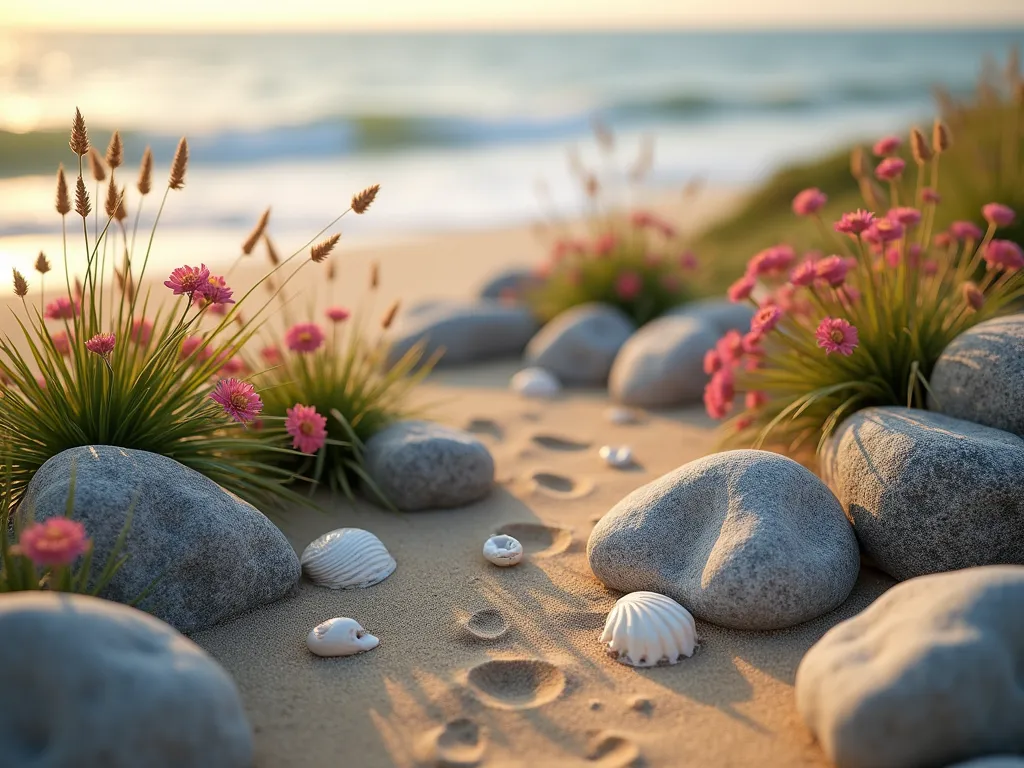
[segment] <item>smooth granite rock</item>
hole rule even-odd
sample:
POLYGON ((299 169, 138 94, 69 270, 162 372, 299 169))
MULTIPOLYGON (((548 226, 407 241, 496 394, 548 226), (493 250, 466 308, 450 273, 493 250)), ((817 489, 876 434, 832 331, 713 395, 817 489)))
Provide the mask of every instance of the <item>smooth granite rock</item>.
POLYGON ((636 329, 633 321, 617 307, 598 303, 588 303, 570 309, 560 314, 542 328, 530 341, 526 349, 526 365, 545 368, 555 374, 562 383, 568 385, 601 386, 605 384, 617 352, 636 329))
POLYGON ((0 766, 43 768, 251 768, 253 761, 252 735, 236 686, 226 672, 204 651, 164 623, 135 609, 87 596, 44 592, 22 592, 2 596, 0 609, 0 691, 0 766))
POLYGON ((23 502, 38 520, 64 514, 73 461, 76 471, 74 518, 81 521, 94 541, 94 573, 98 575, 123 527, 127 510, 138 495, 125 552, 130 558, 99 596, 129 604, 160 575, 153 589, 139 607, 186 633, 209 627, 284 596, 300 579, 300 565, 294 550, 282 533, 258 510, 203 475, 163 455, 109 446, 89 446, 65 450, 42 465, 27 487, 23 502))
POLYGON ((750 323, 755 311, 754 307, 748 303, 736 303, 723 299, 708 298, 692 301, 674 308, 665 313, 664 317, 690 317, 698 319, 712 326, 720 338, 731 330, 736 330, 744 333, 750 329, 750 323))
POLYGON ((860 561, 855 538, 836 498, 814 474, 786 457, 765 451, 739 450, 714 454, 689 463, 640 488, 623 499, 596 524, 586 547, 592 571, 607 587, 624 592, 655 591, 672 597, 701 619, 730 628, 760 630, 790 627, 829 612, 845 600, 856 582, 860 561))
POLYGON ((926 768, 945 766, 976 757, 1024 751, 1024 566, 995 566, 920 577, 895 586, 858 615, 835 626, 805 655, 797 671, 795 685, 798 711, 830 759, 840 768, 926 768))
POLYGON ((714 347, 720 336, 716 329, 696 316, 664 316, 645 325, 628 339, 616 356, 609 378, 610 396, 617 401, 632 406, 651 408, 675 406, 700 399, 708 380, 703 368, 703 359, 706 352, 714 347))
POLYGON ((482 286, 479 291, 479 298, 487 300, 498 300, 510 295, 517 300, 521 300, 523 295, 536 281, 533 271, 526 268, 509 268, 495 275, 482 286))
POLYGON ((822 457, 822 471, 852 521, 863 551, 877 566, 899 580, 927 574, 980 565, 1024 564, 1024 440, 1010 433, 923 410, 887 407, 865 409, 845 420, 828 443, 822 457))
POLYGON ((406 421, 391 425, 369 439, 365 447, 365 468, 369 476, 392 504, 402 511, 413 511, 459 507, 481 499, 489 493, 494 483, 494 461, 486 447, 471 434, 442 425, 423 421, 406 421))
POLYGON ((934 367, 930 380, 929 409, 951 416, 1011 432, 1024 437, 1024 314, 1017 314, 983 322, 962 334, 947 346, 934 367))
POLYGON ((439 350, 444 350, 438 365, 464 364, 504 357, 518 357, 538 328, 538 323, 527 308, 489 300, 477 302, 437 301, 427 303, 399 316, 390 332, 387 365, 393 365, 414 346, 421 342, 425 342, 424 361, 439 350))

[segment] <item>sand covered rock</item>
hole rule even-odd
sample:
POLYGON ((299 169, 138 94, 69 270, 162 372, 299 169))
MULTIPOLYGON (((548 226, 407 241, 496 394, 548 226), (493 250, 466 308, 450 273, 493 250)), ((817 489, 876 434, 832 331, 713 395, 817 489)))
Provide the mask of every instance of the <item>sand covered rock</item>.
POLYGON ((786 457, 765 451, 741 450, 715 454, 693 461, 634 491, 615 506, 595 526, 586 548, 593 573, 608 587, 624 592, 653 591, 672 597, 699 618, 735 629, 777 629, 805 622, 836 608, 850 594, 860 569, 856 539, 837 499, 813 473, 786 457))
POLYGON ((542 328, 530 341, 526 349, 526 364, 548 369, 562 382, 568 385, 601 386, 605 384, 616 356, 622 346, 635 330, 634 322, 624 313, 614 306, 597 303, 588 303, 565 311, 542 328))
POLYGON ((463 364, 498 358, 519 356, 538 328, 537 322, 526 307, 508 305, 492 300, 475 302, 453 301, 433 301, 414 308, 407 313, 399 314, 398 319, 390 331, 387 364, 392 365, 417 343, 425 342, 424 360, 440 349, 444 350, 439 365, 463 364))
POLYGON ((537 281, 533 271, 527 268, 519 268, 513 267, 505 270, 495 275, 485 283, 479 290, 479 298, 486 300, 509 299, 521 301, 524 293, 537 281))
POLYGON ((723 299, 707 298, 690 302, 674 308, 663 316, 667 317, 678 316, 695 318, 705 322, 714 328, 719 337, 731 330, 736 330, 742 332, 749 330, 751 320, 755 311, 754 307, 748 303, 736 303, 723 299))
POLYGON ((942 352, 930 379, 929 408, 947 415, 1011 432, 1024 437, 1024 313, 990 320, 975 326, 958 337, 942 352))
POLYGON ((471 434, 442 425, 423 421, 406 421, 394 424, 373 436, 365 445, 365 467, 368 474, 388 499, 400 510, 413 511, 459 507, 481 499, 489 493, 494 483, 494 461, 484 444, 471 434))
MULTIPOLYGON (((1024 568, 1014 565, 969 569, 913 579, 888 591, 860 614, 834 627, 805 655, 798 669, 795 682, 798 711, 831 760, 840 768, 920 768, 949 765, 975 757, 1024 751, 1024 568)), ((969 765, 995 766, 1001 763, 980 761, 969 765)))
POLYGON ((236 686, 226 672, 203 650, 165 624, 135 609, 90 597, 46 592, 24 592, 4 596, 0 603, 0 687, 6 694, 0 698, 0 766, 102 766, 106 768, 181 768, 250 768, 253 764, 252 734, 236 686))
POLYGON ((887 407, 866 409, 845 420, 827 446, 822 461, 825 476, 849 515, 865 554, 883 570, 899 580, 972 566, 1003 564, 1024 564, 1024 440, 1010 433, 923 410, 887 407))
POLYGON ((708 378, 703 369, 703 359, 706 352, 714 347, 720 335, 716 328, 696 316, 678 315, 662 317, 647 324, 630 337, 616 356, 609 378, 609 392, 615 400, 628 405, 651 408, 668 407, 701 399, 708 378))
POLYGON ((160 575, 151 592, 139 606, 180 631, 190 632, 214 625, 284 596, 300 579, 300 565, 294 550, 281 532, 253 506, 226 491, 205 476, 169 458, 149 452, 106 446, 88 446, 65 450, 42 465, 29 484, 23 501, 39 520, 64 514, 73 461, 76 471, 74 518, 81 521, 94 541, 94 562, 104 564, 124 525, 126 513, 137 496, 132 523, 125 550, 129 560, 100 595, 116 602, 130 603, 160 575))

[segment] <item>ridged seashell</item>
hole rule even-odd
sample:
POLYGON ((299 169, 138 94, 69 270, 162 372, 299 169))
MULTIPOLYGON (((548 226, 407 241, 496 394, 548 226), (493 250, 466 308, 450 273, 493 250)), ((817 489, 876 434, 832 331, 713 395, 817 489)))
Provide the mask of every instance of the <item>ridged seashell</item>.
POLYGON ((488 538, 483 547, 483 554, 486 559, 497 566, 505 567, 518 564, 523 559, 523 547, 517 539, 504 534, 496 534, 488 538))
POLYGON ((613 446, 605 445, 599 449, 599 455, 605 462, 609 466, 616 468, 625 468, 633 465, 633 454, 631 448, 627 446, 613 446))
POLYGON ((340 528, 322 535, 305 548, 300 559, 303 571, 314 583, 333 589, 345 589, 369 587, 384 580, 396 570, 396 562, 381 541, 370 532, 355 528, 340 528))
POLYGON ((626 595, 618 600, 608 615, 600 641, 607 644, 607 652, 620 663, 637 667, 650 667, 665 663, 672 664, 678 663, 682 657, 693 656, 697 641, 694 619, 684 607, 667 596, 647 591, 639 591, 626 595))
POLYGON ((313 628, 307 637, 307 646, 312 653, 323 657, 348 656, 374 649, 379 645, 379 639, 365 630, 356 620, 345 617, 337 617, 322 623, 313 628))
POLYGON ((562 388, 558 379, 546 369, 537 367, 530 367, 517 372, 512 378, 510 382, 511 389, 524 397, 531 398, 552 398, 559 394, 562 388))

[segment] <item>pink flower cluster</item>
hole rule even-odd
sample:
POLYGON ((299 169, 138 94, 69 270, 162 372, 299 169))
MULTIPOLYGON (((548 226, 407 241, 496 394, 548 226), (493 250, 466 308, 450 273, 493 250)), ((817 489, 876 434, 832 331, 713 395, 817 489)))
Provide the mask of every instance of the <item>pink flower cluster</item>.
POLYGON ((223 305, 234 303, 231 289, 227 287, 224 277, 211 275, 209 269, 203 264, 198 267, 182 266, 173 270, 164 285, 172 290, 174 295, 185 295, 195 303, 202 303, 204 307, 223 305))
POLYGON ((70 565, 88 549, 89 543, 84 526, 79 522, 63 517, 55 517, 26 527, 21 533, 18 544, 19 552, 37 566, 50 567, 70 565))
POLYGON ((325 443, 327 437, 326 426, 327 418, 317 413, 315 407, 298 404, 286 410, 285 428, 287 433, 293 437, 293 448, 308 454, 316 453, 325 443))

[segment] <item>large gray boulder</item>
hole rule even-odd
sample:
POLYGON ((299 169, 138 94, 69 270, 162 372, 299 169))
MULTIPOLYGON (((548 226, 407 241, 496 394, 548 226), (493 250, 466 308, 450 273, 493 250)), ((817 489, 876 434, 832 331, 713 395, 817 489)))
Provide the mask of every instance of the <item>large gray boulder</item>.
POLYGON ((850 593, 858 576, 860 560, 855 537, 836 498, 814 474, 786 457, 765 451, 739 450, 714 454, 687 464, 629 494, 600 520, 589 537, 587 552, 592 571, 607 587, 624 592, 647 590, 669 595, 700 618, 729 628, 759 630, 788 627, 813 619, 837 607, 850 593))
POLYGON ((376 486, 393 505, 403 511, 413 511, 459 507, 476 501, 487 495, 493 487, 495 467, 493 459, 486 447, 471 434, 442 425, 423 421, 404 421, 389 426, 368 440, 365 447, 365 470, 376 486))
POLYGON ((5 693, 0 699, 0 766, 44 768, 182 768, 250 768, 253 764, 252 734, 237 689, 228 674, 198 646, 155 618, 133 609, 91 597, 49 592, 20 592, 0 598, 0 687, 5 693))
POLYGON ((425 346, 424 360, 440 350, 444 350, 438 365, 454 365, 471 363, 504 357, 518 358, 538 328, 538 323, 525 306, 511 306, 494 300, 476 302, 452 301, 431 301, 400 315, 389 333, 388 365, 393 365, 414 346, 422 342, 425 346))
POLYGON ((225 490, 205 476, 169 458, 149 452, 109 446, 88 446, 65 450, 42 465, 29 484, 21 506, 39 520, 64 514, 72 465, 76 472, 74 518, 82 522, 94 543, 94 573, 99 573, 124 525, 127 512, 135 499, 134 514, 125 549, 129 559, 99 596, 128 604, 160 577, 139 607, 185 633, 207 628, 286 595, 301 578, 298 558, 285 536, 256 508, 225 490))
POLYGON ((560 314, 543 327, 530 341, 526 349, 526 365, 544 368, 556 375, 561 382, 568 385, 603 386, 606 382, 616 355, 635 329, 633 321, 616 306, 598 303, 590 303, 574 307, 560 314))
POLYGON ((487 300, 498 300, 510 296, 520 302, 523 298, 525 293, 536 283, 537 279, 531 269, 523 268, 509 268, 493 276, 480 287, 479 298, 487 300))
MULTIPOLYGON (((835 626, 806 654, 797 671, 795 686, 798 712, 837 768, 932 768, 988 755, 1024 752, 1024 576, 1024 567, 1002 566, 971 569, 916 578, 892 588, 860 614, 835 626)), ((973 765, 1001 765, 981 760, 973 765)))
POLYGON ((703 368, 704 355, 714 347, 720 336, 716 329, 697 317, 683 315, 662 317, 645 325, 628 339, 616 356, 609 378, 609 391, 613 399, 628 405, 648 408, 671 407, 700 399, 708 380, 703 368))
POLYGON ((749 330, 755 310, 751 304, 745 302, 735 303, 724 299, 706 298, 692 301, 669 310, 664 316, 690 317, 704 322, 711 326, 720 338, 732 329, 744 333, 749 330))
POLYGON ((1008 431, 1024 437, 1024 313, 986 321, 970 329, 952 341, 942 353, 931 374, 928 407, 943 414, 1008 431))
POLYGON ((877 566, 899 580, 932 573, 980 565, 1024 564, 1024 440, 1007 432, 921 410, 886 407, 865 409, 846 419, 826 446, 822 459, 823 473, 852 521, 863 551, 877 566))

